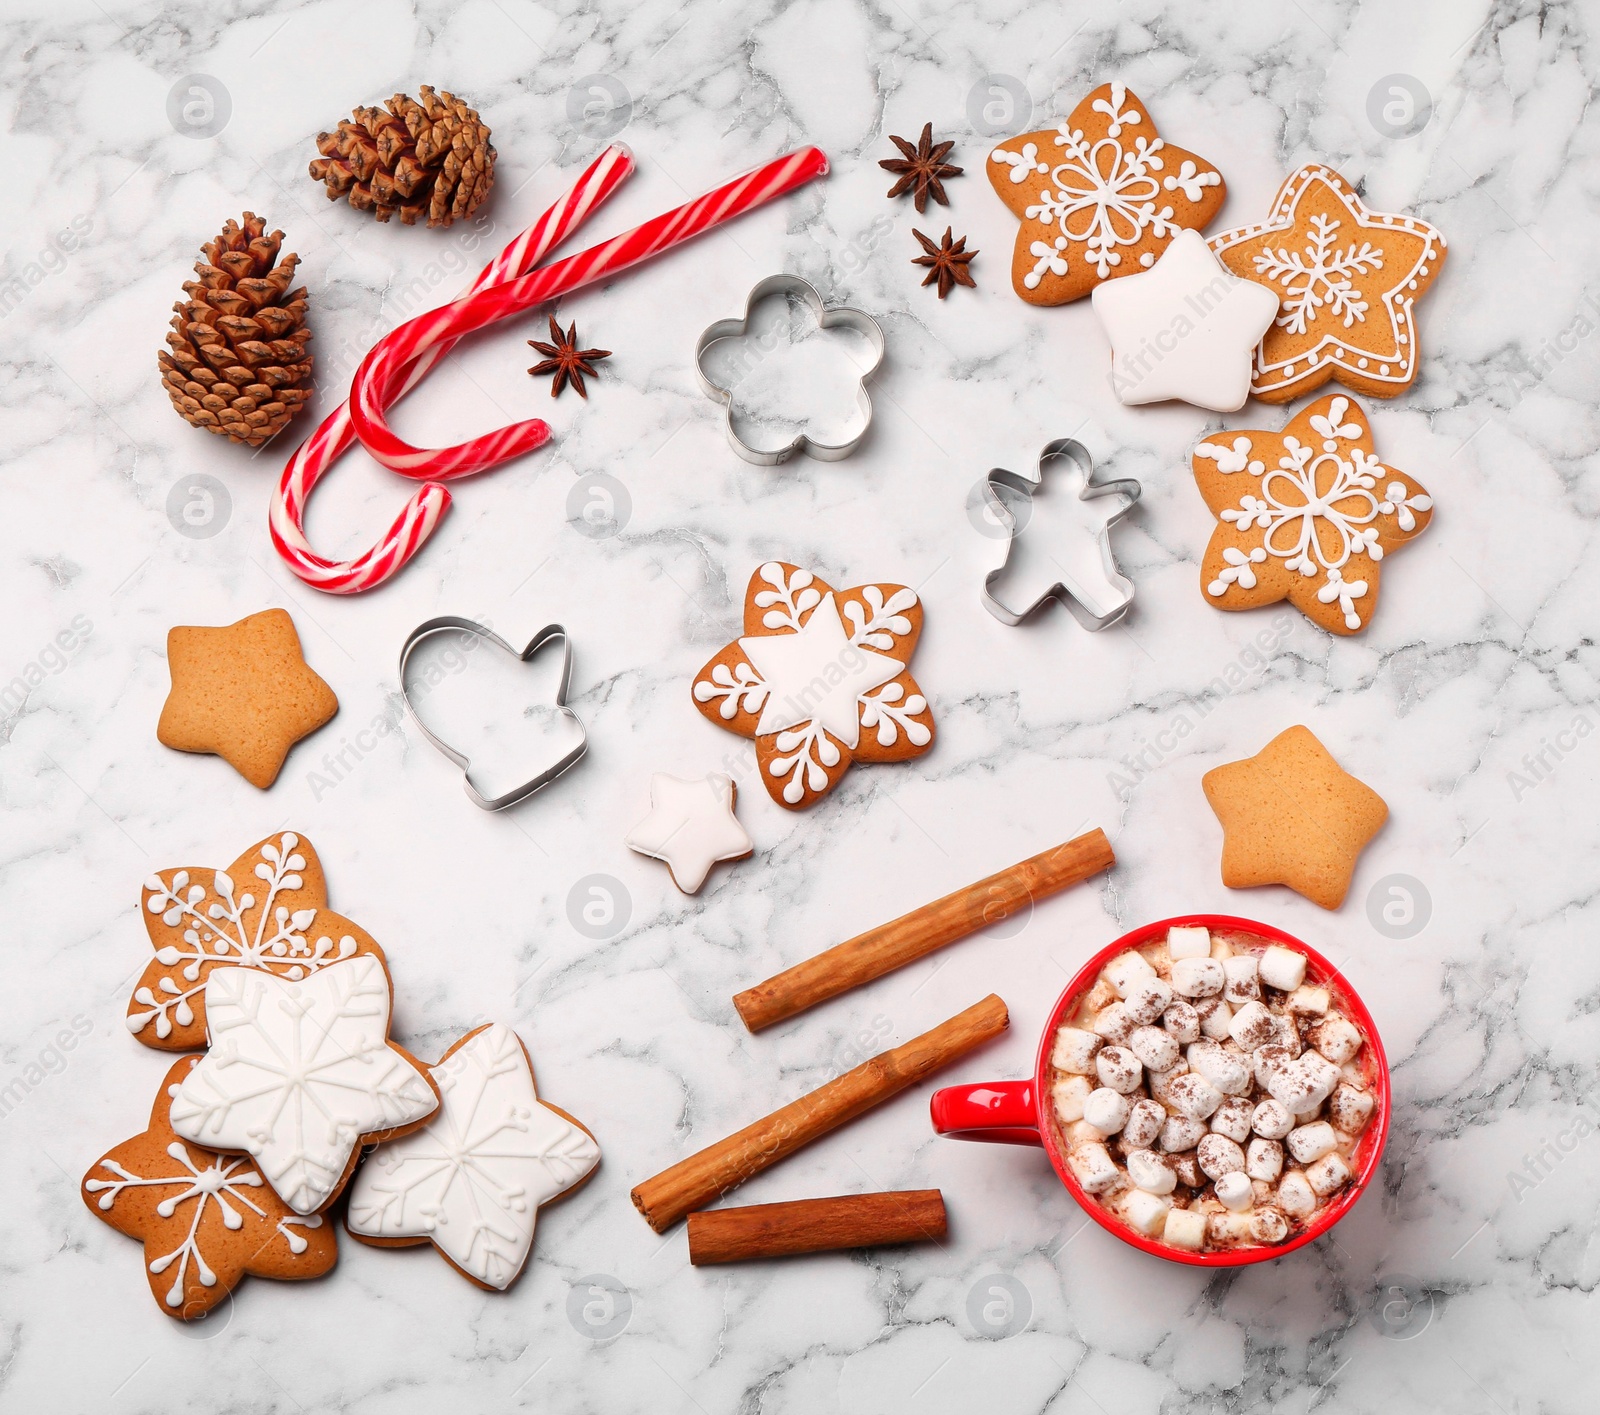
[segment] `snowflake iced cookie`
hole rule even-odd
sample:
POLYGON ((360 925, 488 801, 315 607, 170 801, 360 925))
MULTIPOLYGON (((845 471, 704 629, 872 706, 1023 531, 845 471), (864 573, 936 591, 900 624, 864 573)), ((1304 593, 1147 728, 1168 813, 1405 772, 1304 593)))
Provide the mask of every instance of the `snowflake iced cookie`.
POLYGON ((675 885, 685 894, 697 894, 714 864, 747 858, 753 852, 753 843, 734 813, 738 787, 728 775, 713 772, 702 778, 688 780, 657 772, 650 780, 651 811, 624 839, 630 849, 666 863, 675 885))
POLYGON ((307 1215, 320 1211, 338 1195, 353 1171, 361 1146, 395 1138, 419 1126, 439 1108, 439 1089, 421 1063, 387 1037, 393 996, 383 958, 370 953, 344 959, 296 981, 250 968, 215 968, 205 981, 205 1002, 211 1047, 176 1088, 169 1120, 180 1139, 250 1155, 265 1180, 296 1214, 307 1215))
POLYGON ((1338 172, 1314 162, 1298 169, 1283 183, 1265 222, 1220 233, 1208 242, 1229 271, 1272 289, 1279 296, 1281 311, 1256 351, 1251 392, 1264 401, 1282 404, 1333 379, 1357 392, 1374 397, 1393 398, 1410 386, 1417 374, 1418 338, 1412 307, 1437 276, 1446 256, 1446 240, 1435 227, 1417 218, 1371 211, 1338 172))
POLYGON ((1224 181, 1208 160, 1163 141, 1143 103, 1120 82, 1095 88, 1056 129, 1031 132, 1001 142, 990 154, 985 168, 996 192, 1022 223, 1013 253, 1013 287, 1023 300, 1038 305, 1058 305, 1084 297, 1102 282, 1151 268, 1180 229, 1202 230, 1218 213, 1227 193, 1224 181))
POLYGON ((1287 600, 1316 624, 1338 635, 1353 634, 1363 629, 1376 609, 1381 563, 1387 553, 1417 537, 1431 521, 1433 502, 1418 481, 1377 461, 1367 414, 1347 396, 1327 396, 1307 406, 1280 431, 1230 430, 1211 435, 1195 448, 1192 464, 1199 491, 1218 520, 1201 564, 1202 595, 1219 609, 1244 610, 1287 600))
POLYGON ((150 876, 142 889, 140 909, 155 955, 137 982, 127 1008, 126 1025, 144 1045, 166 1050, 194 1050, 207 1046, 205 986, 210 973, 220 966, 257 969, 294 982, 342 959, 364 954, 383 956, 379 945, 354 923, 326 909, 326 881, 315 850, 296 833, 286 832, 255 844, 224 870, 209 866, 166 870, 150 876))
POLYGON ((771 561, 754 572, 747 588, 744 616, 745 635, 724 648, 695 677, 691 693, 703 716, 725 729, 755 740, 761 778, 773 800, 792 810, 812 805, 834 787, 853 762, 903 761, 927 751, 935 738, 931 710, 907 667, 921 630, 924 612, 916 592, 895 584, 868 584, 837 592, 806 569, 771 561))
POLYGON ((353 1237, 376 1246, 412 1246, 431 1242, 452 1267, 480 1287, 504 1291, 518 1278, 530 1255, 539 1208, 584 1184, 600 1161, 599 1147, 592 1134, 577 1120, 537 1096, 530 1059, 517 1033, 500 1024, 489 1024, 465 1035, 431 1070, 441 1095, 440 1111, 425 1127, 404 1138, 381 1145, 364 1161, 353 1182, 346 1226, 353 1237))
POLYGON ((321 1215, 296 1215, 267 1185, 257 1165, 247 1157, 219 1153, 179 1138, 168 1121, 174 1094, 199 1059, 186 1056, 170 1068, 155 1101, 147 1130, 112 1148, 90 1168, 82 1183, 82 1199, 94 1215, 122 1234, 142 1240, 149 1286, 162 1310, 181 1320, 200 1319, 225 1299, 245 1274, 286 1280, 315 1278, 331 1270, 338 1256, 335 1230, 321 1215))
POLYGON ((332 690, 306 663, 294 624, 285 610, 271 609, 223 627, 179 626, 169 631, 166 649, 172 686, 158 721, 157 740, 178 751, 219 755, 252 784, 264 790, 274 782, 291 747, 334 717, 339 703, 332 690))

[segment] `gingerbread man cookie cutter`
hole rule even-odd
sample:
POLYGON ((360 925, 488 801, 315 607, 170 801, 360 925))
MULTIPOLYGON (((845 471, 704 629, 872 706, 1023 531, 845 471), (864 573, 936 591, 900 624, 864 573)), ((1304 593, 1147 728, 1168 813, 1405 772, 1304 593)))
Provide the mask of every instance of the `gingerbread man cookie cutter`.
POLYGON ((839 461, 854 452, 869 432, 875 413, 865 385, 882 364, 886 346, 881 324, 869 314, 849 307, 827 307, 814 287, 799 276, 780 274, 761 279, 748 293, 743 317, 720 320, 707 327, 696 342, 694 359, 696 374, 704 392, 725 405, 724 427, 729 443, 741 458, 756 465, 777 466, 799 452, 821 461, 839 461), (752 339, 752 317, 758 306, 776 297, 806 305, 817 319, 818 331, 842 327, 862 336, 871 352, 871 364, 857 367, 856 405, 862 421, 859 432, 841 442, 823 442, 800 431, 782 448, 756 447, 741 434, 736 385, 720 382, 707 372, 705 354, 719 341, 752 339))
POLYGON ((399 661, 400 692, 408 713, 425 739, 462 770, 464 789, 474 804, 485 810, 498 811, 519 803, 544 788, 574 766, 587 752, 587 734, 582 720, 566 703, 570 680, 572 657, 570 636, 561 624, 550 624, 539 630, 521 651, 480 623, 458 616, 449 615, 432 618, 411 631, 402 648, 399 661), (561 673, 553 703, 559 713, 578 727, 579 743, 528 781, 497 797, 484 797, 471 778, 471 759, 434 732, 419 713, 407 680, 407 668, 414 651, 429 637, 448 632, 470 633, 527 663, 544 645, 559 638, 563 652, 561 673))
POLYGON ((983 588, 984 607, 1005 625, 1017 626, 1052 598, 1060 601, 1085 629, 1099 632, 1124 618, 1134 599, 1135 585, 1118 570, 1110 545, 1110 528, 1124 517, 1142 494, 1139 481, 1127 478, 1095 483, 1093 460, 1087 449, 1073 438, 1061 438, 1047 444, 1040 453, 1037 473, 1031 477, 999 468, 990 469, 983 487, 987 509, 1006 532, 1006 555, 1001 565, 986 576, 983 588), (1013 507, 1026 506, 1028 514, 1020 520, 1013 507))

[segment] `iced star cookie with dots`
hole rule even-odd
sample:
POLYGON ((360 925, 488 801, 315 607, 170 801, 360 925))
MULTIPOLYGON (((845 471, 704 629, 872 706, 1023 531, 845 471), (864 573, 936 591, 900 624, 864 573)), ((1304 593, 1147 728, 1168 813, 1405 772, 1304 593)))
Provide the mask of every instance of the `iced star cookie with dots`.
POLYGON ((1280 313, 1256 349, 1251 392, 1263 401, 1283 404, 1332 380, 1368 397, 1393 398, 1411 386, 1418 372, 1418 335, 1412 307, 1437 277, 1446 257, 1446 239, 1435 227, 1415 217, 1372 211, 1338 172, 1313 162, 1292 173, 1280 189, 1265 222, 1219 233, 1208 244, 1231 273, 1271 288, 1280 299, 1280 313))
POLYGON ((761 779, 773 801, 795 811, 812 805, 832 789, 854 762, 900 762, 929 751, 936 735, 930 705, 907 668, 922 628, 923 610, 918 594, 903 585, 878 583, 837 591, 805 569, 783 562, 767 562, 752 575, 745 598, 744 634, 711 659, 693 679, 692 698, 708 721, 754 741, 761 779))
POLYGON ((1015 293, 1033 305, 1058 305, 1082 298, 1104 281, 1150 269, 1181 229, 1202 230, 1219 212, 1227 191, 1221 175, 1207 159, 1163 140, 1142 101, 1120 81, 1095 88, 1057 128, 1030 132, 1002 141, 990 154, 985 167, 993 188, 1021 223, 1013 254, 1012 277, 1015 293))

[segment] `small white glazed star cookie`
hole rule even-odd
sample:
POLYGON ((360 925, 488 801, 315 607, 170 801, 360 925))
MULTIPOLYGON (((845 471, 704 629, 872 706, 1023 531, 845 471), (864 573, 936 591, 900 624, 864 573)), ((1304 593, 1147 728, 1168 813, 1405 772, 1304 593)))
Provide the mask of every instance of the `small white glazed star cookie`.
POLYGON ((1090 298, 1112 345, 1111 388, 1126 406, 1175 399, 1212 411, 1236 411, 1249 396, 1255 347, 1279 313, 1279 297, 1270 287, 1230 274, 1197 231, 1180 231, 1151 270, 1098 285, 1090 298))
POLYGON ((753 852, 752 841, 734 814, 737 789, 730 777, 716 772, 697 780, 686 780, 658 772, 651 779, 651 812, 624 839, 630 849, 665 862, 677 887, 686 894, 696 894, 715 863, 745 858, 753 852))

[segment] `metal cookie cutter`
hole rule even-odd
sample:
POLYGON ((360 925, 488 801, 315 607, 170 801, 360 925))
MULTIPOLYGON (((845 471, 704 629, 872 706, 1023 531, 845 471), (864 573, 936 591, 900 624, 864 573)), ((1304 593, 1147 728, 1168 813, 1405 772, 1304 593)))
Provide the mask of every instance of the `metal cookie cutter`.
POLYGON ((402 648, 399 661, 399 688, 409 714, 426 740, 463 770, 465 792, 475 805, 491 812, 507 808, 538 792, 576 764, 587 750, 587 731, 578 715, 565 704, 571 673, 571 642, 565 628, 558 624, 547 625, 536 633, 520 654, 512 645, 486 627, 460 616, 441 616, 426 621, 411 632, 402 648), (406 679, 407 665, 415 649, 426 638, 451 630, 473 634, 527 663, 550 640, 561 639, 563 647, 563 664, 554 702, 559 711, 576 724, 581 735, 578 745, 530 780, 495 798, 486 798, 472 782, 470 758, 432 732, 414 705, 406 679))
POLYGON ((1015 627, 1052 597, 1060 601, 1087 630, 1097 631, 1115 624, 1126 615, 1134 596, 1134 584, 1119 572, 1110 545, 1110 528, 1125 516, 1142 493, 1140 483, 1132 478, 1094 483, 1092 457, 1080 442, 1068 437, 1049 442, 1040 453, 1037 475, 1029 477, 998 468, 989 471, 983 488, 988 509, 1007 531, 1007 552, 1002 566, 986 575, 983 591, 984 606, 1001 622, 1015 627), (1026 509, 1020 520, 1012 505, 1026 509))
POLYGON ((873 407, 865 385, 882 364, 886 342, 879 321, 862 311, 845 307, 827 308, 815 288, 800 277, 782 274, 763 278, 749 293, 743 318, 716 321, 701 333, 695 348, 695 369, 704 392, 726 405, 725 428, 729 443, 738 455, 756 465, 776 466, 800 451, 817 460, 834 461, 846 457, 858 447, 872 425, 873 407), (859 434, 842 443, 829 445, 799 432, 789 444, 777 450, 756 447, 741 436, 734 389, 715 381, 706 371, 704 355, 718 341, 750 338, 751 315, 758 305, 772 297, 793 298, 806 304, 816 316, 819 329, 843 327, 863 335, 873 352, 871 364, 858 372, 857 406, 863 420, 859 434))

